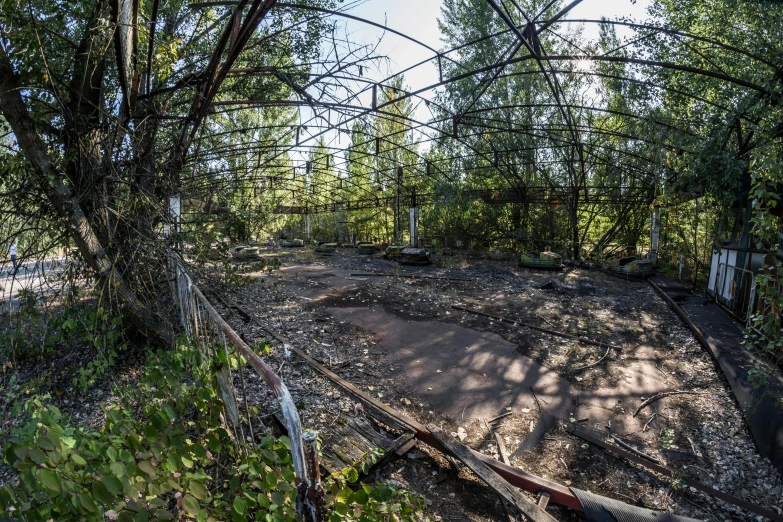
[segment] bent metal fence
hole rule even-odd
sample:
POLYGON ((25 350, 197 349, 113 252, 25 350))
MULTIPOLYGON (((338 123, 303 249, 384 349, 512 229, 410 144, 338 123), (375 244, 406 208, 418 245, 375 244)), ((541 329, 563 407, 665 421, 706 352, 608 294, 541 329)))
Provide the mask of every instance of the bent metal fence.
MULTIPOLYGON (((311 430, 303 432, 297 409, 287 387, 280 378, 239 336, 225 321, 202 293, 193 281, 179 258, 172 252, 169 259, 169 267, 179 306, 181 322, 185 331, 208 356, 215 356, 215 350, 223 349, 228 361, 229 344, 240 355, 245 358, 276 396, 281 408, 281 414, 290 438, 291 456, 297 483, 297 510, 301 518, 307 522, 321 522, 326 520, 323 488, 321 484, 317 455, 317 433, 311 430)), ((240 419, 230 364, 223 364, 216 372, 220 394, 224 404, 227 418, 231 423, 241 444, 245 441, 244 428, 240 419)), ((254 429, 246 401, 247 394, 244 385, 243 368, 240 364, 239 369, 250 437, 254 442, 254 429)))

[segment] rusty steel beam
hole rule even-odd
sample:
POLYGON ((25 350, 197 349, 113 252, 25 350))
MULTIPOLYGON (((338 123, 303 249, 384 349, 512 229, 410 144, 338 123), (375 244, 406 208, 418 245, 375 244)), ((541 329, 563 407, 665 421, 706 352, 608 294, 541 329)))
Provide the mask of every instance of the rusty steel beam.
POLYGON ((662 289, 649 277, 647 281, 664 299, 680 318, 684 321, 698 341, 707 351, 715 362, 717 364, 718 360, 715 354, 715 348, 708 341, 698 326, 693 321, 687 313, 662 289))

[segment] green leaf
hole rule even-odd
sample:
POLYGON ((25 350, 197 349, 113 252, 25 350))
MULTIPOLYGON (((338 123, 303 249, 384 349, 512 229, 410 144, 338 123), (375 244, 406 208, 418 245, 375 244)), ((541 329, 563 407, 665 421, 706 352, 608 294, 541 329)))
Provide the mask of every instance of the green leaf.
POLYGON ((378 496, 380 501, 382 502, 386 502, 391 499, 393 491, 387 486, 381 486, 378 490, 378 496))
POLYGON ((347 479, 349 483, 355 483, 357 482, 359 478, 359 474, 357 470, 352 467, 347 469, 346 475, 346 479, 347 479))
POLYGON ((144 460, 138 463, 138 468, 149 476, 154 478, 156 475, 155 469, 149 460, 144 460))
POLYGON ((84 507, 87 511, 92 512, 96 512, 97 508, 92 498, 89 494, 85 493, 78 493, 78 497, 80 505, 84 507))
POLYGON ((113 462, 110 466, 111 471, 117 476, 120 477, 126 474, 125 473, 126 468, 124 463, 119 461, 117 462, 113 462))
POLYGON ((208 496, 208 492, 204 485, 198 482, 192 481, 189 484, 189 490, 192 495, 196 498, 200 500, 205 500, 208 496))
POLYGON ((107 457, 113 462, 118 460, 119 456, 119 452, 117 450, 114 446, 110 446, 107 450, 106 453, 107 457))
POLYGON ((245 516, 248 512, 248 508, 247 503, 244 499, 239 497, 235 497, 233 503, 233 507, 234 511, 240 515, 245 516))
POLYGON ((190 495, 186 494, 183 498, 183 506, 186 512, 194 516, 198 514, 200 509, 199 503, 197 499, 190 495))
POLYGON ((196 445, 191 448, 193 453, 197 458, 202 459, 206 457, 206 453, 205 449, 201 446, 200 445, 196 445))
POLYGON ((45 453, 41 449, 37 448, 32 448, 28 453, 28 458, 38 465, 49 460, 45 453))
POLYGON ((112 505, 114 501, 114 497, 108 490, 102 482, 95 480, 92 485, 92 492, 94 497, 98 502, 107 506, 112 505))
POLYGON ((350 501, 351 503, 355 503, 361 505, 365 505, 368 500, 368 495, 363 489, 359 489, 352 494, 350 501))
POLYGON ((282 506, 285 502, 285 498, 279 491, 275 491, 271 493, 271 498, 272 502, 278 505, 282 506))
POLYGON ((146 439, 152 440, 157 439, 159 433, 158 431, 153 425, 149 424, 144 427, 144 435, 146 439))
POLYGON ((343 516, 347 515, 348 511, 348 507, 344 504, 339 502, 333 505, 335 512, 342 516, 343 516))
POLYGON ((37 443, 38 447, 44 450, 45 451, 50 451, 54 450, 55 447, 53 443, 49 438, 45 437, 42 437, 38 439, 37 443))
POLYGON ((172 406, 168 404, 164 404, 162 407, 163 411, 169 419, 173 420, 177 417, 176 412, 172 406))
POLYGON ((40 482, 48 489, 57 493, 60 493, 62 490, 60 479, 58 475, 55 471, 45 468, 41 468, 38 475, 40 482))
POLYGON ((109 492, 115 495, 120 495, 123 491, 122 483, 118 478, 112 475, 102 475, 101 478, 104 485, 109 492))
POLYGON ((88 463, 86 461, 81 455, 74 453, 72 455, 71 453, 71 458, 76 465, 84 466, 88 463))

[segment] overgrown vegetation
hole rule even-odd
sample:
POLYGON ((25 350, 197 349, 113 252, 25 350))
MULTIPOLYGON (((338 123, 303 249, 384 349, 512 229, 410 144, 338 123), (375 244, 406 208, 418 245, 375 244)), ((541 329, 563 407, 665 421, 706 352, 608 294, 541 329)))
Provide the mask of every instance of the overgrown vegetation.
MULTIPOLYGON (((29 521, 65 520, 102 520, 106 517, 122 521, 194 518, 198 520, 262 520, 268 522, 296 520, 296 485, 287 438, 268 435, 250 445, 236 439, 222 422, 222 406, 211 366, 220 363, 209 359, 182 338, 174 350, 150 352, 139 382, 115 390, 115 404, 106 407, 106 425, 98 432, 74 425, 54 406, 47 403, 47 396, 33 397, 14 406, 27 420, 15 429, 2 457, 20 476, 18 485, 5 484, 0 490, 0 512, 29 521)), ((410 520, 419 519, 423 501, 388 484, 358 485, 358 470, 350 468, 326 478, 324 483, 331 522, 343 520, 410 520)))

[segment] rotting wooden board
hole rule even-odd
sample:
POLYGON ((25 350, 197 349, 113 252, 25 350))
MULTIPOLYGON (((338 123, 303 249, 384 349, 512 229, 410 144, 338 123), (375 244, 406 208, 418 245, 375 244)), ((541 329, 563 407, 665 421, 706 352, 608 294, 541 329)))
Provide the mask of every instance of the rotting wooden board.
POLYGON ((556 522, 555 518, 526 498, 515 488, 473 454, 469 448, 461 444, 434 425, 428 425, 428 429, 432 435, 436 439, 483 481, 493 489, 504 500, 512 504, 526 517, 535 522, 556 522))
POLYGON ((339 416, 330 426, 319 433, 322 443, 320 464, 326 474, 337 472, 361 462, 366 463, 368 467, 373 467, 371 456, 373 450, 379 449, 383 451, 382 457, 374 464, 380 464, 395 456, 397 451, 414 438, 414 433, 407 429, 400 435, 393 439, 384 435, 363 418, 346 416, 339 416))

